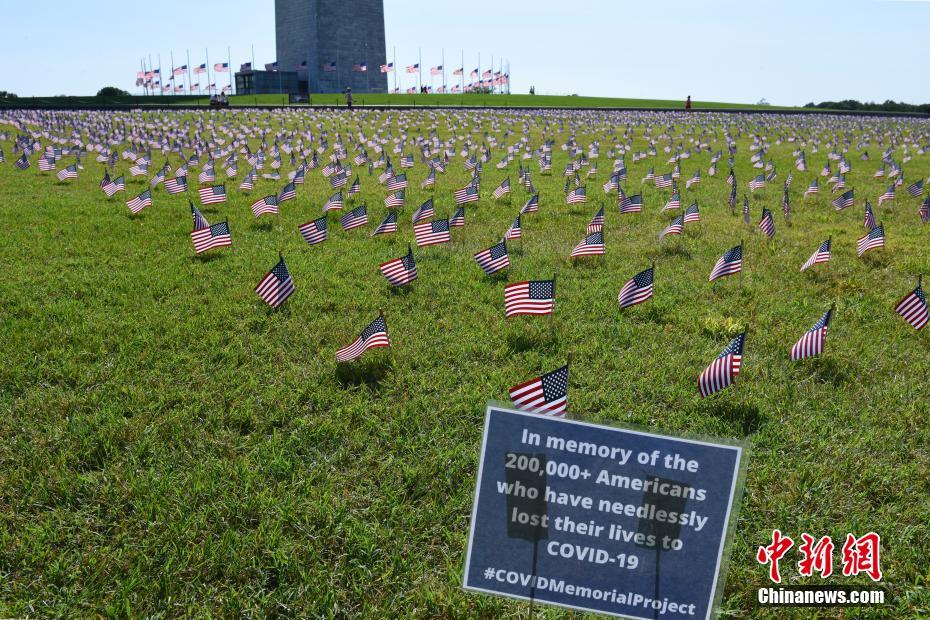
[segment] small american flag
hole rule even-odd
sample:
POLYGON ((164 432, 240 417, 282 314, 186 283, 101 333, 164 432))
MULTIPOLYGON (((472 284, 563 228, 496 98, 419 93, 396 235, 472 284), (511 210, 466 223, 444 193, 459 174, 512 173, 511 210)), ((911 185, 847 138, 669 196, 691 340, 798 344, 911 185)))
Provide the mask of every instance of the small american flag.
POLYGON ((680 215, 673 220, 667 227, 660 232, 659 239, 663 239, 665 236, 674 235, 680 235, 683 231, 684 219, 684 215, 680 215))
POLYGON ((662 210, 663 212, 668 210, 677 209, 681 207, 680 193, 674 192, 670 198, 664 206, 662 210))
POLYGON ((540 281, 525 281, 507 285, 505 289, 505 314, 507 318, 519 315, 545 315, 552 314, 555 302, 555 279, 540 281))
POLYGON ((412 215, 412 223, 415 224, 427 219, 434 217, 434 207, 433 200, 430 198, 421 205, 412 215))
POLYGON ((815 195, 819 193, 819 185, 818 181, 815 177, 811 182, 809 186, 805 191, 805 197, 811 195, 815 195))
POLYGON ((864 218, 863 220, 864 226, 867 230, 871 230, 876 227, 876 223, 871 205, 867 198, 865 204, 864 218))
POLYGON ((62 182, 66 180, 78 178, 77 165, 71 165, 57 172, 57 179, 62 182))
POLYGON ((340 221, 345 232, 346 231, 368 224, 368 217, 367 208, 364 204, 344 214, 340 220, 340 221))
POLYGON ((256 218, 266 214, 271 214, 275 215, 279 214, 278 199, 274 194, 262 198, 253 203, 250 208, 253 214, 256 218))
POLYGON ((281 203, 296 198, 296 185, 292 182, 288 184, 287 183, 278 196, 278 202, 281 203))
POLYGON ((372 237, 384 234, 393 233, 397 231, 397 212, 390 212, 387 216, 375 230, 371 235, 372 237))
POLYGON ((518 214, 511 226, 508 229, 505 234, 504 239, 507 240, 517 239, 522 237, 521 217, 522 216, 518 214))
POLYGON ((833 311, 832 307, 820 319, 815 325, 806 332, 792 348, 790 352, 790 360, 797 361, 819 355, 823 352, 829 326, 833 311))
POLYGON ((821 244, 818 248, 804 264, 799 271, 803 271, 817 264, 830 262, 831 254, 831 239, 828 239, 821 244))
POLYGON ((332 195, 326 202, 323 207, 323 212, 325 213, 332 210, 341 210, 343 207, 343 197, 341 191, 332 195))
POLYGON ((683 223, 693 223, 700 222, 700 216, 698 204, 695 202, 688 207, 684 214, 683 223))
POLYGON ((759 223, 759 229, 771 239, 775 234, 775 229, 773 216, 770 210, 764 207, 762 211, 762 216, 759 223))
POLYGON ((699 376, 699 389, 703 399, 733 384, 741 369, 741 362, 746 334, 745 332, 734 338, 731 342, 718 356, 699 376))
POLYGON ((321 217, 307 222, 299 226, 299 231, 308 244, 313 245, 323 242, 327 239, 327 219, 325 215, 321 217))
POLYGON ((225 203, 227 198, 224 184, 205 188, 202 188, 198 191, 202 205, 212 204, 225 203))
POLYGON ((878 201, 880 207, 884 202, 889 201, 894 201, 895 197, 895 185, 890 185, 883 194, 879 196, 878 201))
POLYGON ((641 194, 637 194, 632 196, 627 196, 621 189, 618 193, 618 205, 620 214, 636 213, 641 212, 643 207, 643 198, 641 194))
POLYGON ((900 315, 913 327, 918 330, 922 329, 927 323, 930 318, 928 315, 928 305, 925 293, 922 290, 921 284, 919 281, 917 287, 900 301, 895 308, 895 312, 900 315))
POLYGON ((109 197, 111 197, 117 193, 125 190, 125 181, 123 175, 115 179, 108 184, 103 187, 104 193, 109 197))
POLYGON ((193 229, 194 231, 211 226, 210 225, 207 220, 199 210, 189 201, 193 223, 193 229))
POLYGON ((177 177, 170 179, 165 182, 165 188, 168 193, 172 195, 183 193, 187 191, 187 176, 182 177, 177 177))
POLYGON ((569 371, 568 364, 556 370, 517 385, 510 388, 509 393, 511 400, 518 409, 551 416, 564 417, 567 406, 567 395, 569 371))
POLYGON ((447 219, 442 219, 429 222, 423 222, 415 225, 414 230, 417 247, 424 247, 436 244, 450 242, 451 240, 451 235, 449 223, 447 219))
POLYGON ((860 257, 866 252, 872 249, 884 247, 885 242, 883 225, 878 225, 857 241, 857 246, 858 254, 860 257))
POLYGON ((27 170, 30 166, 30 162, 25 152, 14 162, 15 167, 21 170, 27 170))
POLYGON ((255 291, 267 304, 273 308, 279 307, 295 290, 294 283, 288 270, 282 255, 279 261, 262 279, 258 284, 255 291))
POLYGON ((724 253, 716 263, 709 277, 709 281, 713 281, 719 278, 741 272, 742 268, 743 250, 742 243, 724 253))
POLYGON ((412 249, 408 244, 408 253, 404 256, 381 264, 379 268, 381 272, 391 285, 395 286, 399 286, 408 284, 417 278, 417 267, 412 253, 412 249))
POLYGON ((525 204, 520 210, 520 214, 526 213, 537 212, 539 207, 539 195, 537 194, 529 198, 525 204))
POLYGON ((603 231, 604 221, 604 209, 602 206, 595 215, 587 226, 586 233, 590 234, 603 231))
POLYGON ((566 204, 584 204, 586 201, 586 188, 584 186, 575 188, 568 193, 566 197, 566 204))
POLYGON ((916 198, 921 196, 923 192, 924 182, 922 179, 909 185, 907 189, 908 192, 911 196, 916 198))
POLYGON ((405 190, 401 190, 390 194, 385 198, 384 202, 385 208, 394 208, 403 207, 405 200, 405 190))
POLYGON ((758 189, 764 188, 766 183, 766 179, 764 174, 760 174, 753 179, 749 182, 749 188, 752 193, 758 189))
POLYGON ((509 256, 506 245, 506 239, 489 248, 476 253, 474 257, 479 266, 489 275, 510 266, 509 256))
POLYGON ((841 210, 853 206, 854 202, 854 190, 848 190, 833 200, 831 204, 837 210, 841 210))
POLYGON ((460 205, 478 202, 479 198, 479 194, 477 188, 473 185, 469 185, 469 186, 455 191, 455 203, 460 206, 460 205))
POLYGON ((391 344, 389 339, 385 320, 381 315, 366 327, 358 338, 350 344, 336 351, 336 362, 347 362, 355 360, 368 350, 377 347, 387 347, 391 344))
POLYGON ((603 232, 597 232, 589 234, 577 244, 570 254, 570 258, 574 258, 582 256, 601 255, 605 255, 605 245, 603 236, 603 232))
POLYGON ((645 302, 653 296, 654 267, 650 267, 631 278, 621 289, 618 295, 618 302, 621 309, 645 302))
POLYGON ((227 220, 214 225, 198 229, 191 233, 191 237, 196 253, 198 254, 214 248, 221 247, 232 246, 231 234, 227 220))
POLYGON ((465 206, 458 208, 449 221, 451 227, 464 227, 465 223, 465 206))
POLYGON ((143 209, 152 205, 152 196, 150 190, 145 190, 133 199, 127 201, 126 205, 133 214, 137 214, 143 209))
POLYGON ((511 190, 511 186, 509 176, 494 190, 493 195, 494 199, 499 199, 506 195, 510 194, 511 190))

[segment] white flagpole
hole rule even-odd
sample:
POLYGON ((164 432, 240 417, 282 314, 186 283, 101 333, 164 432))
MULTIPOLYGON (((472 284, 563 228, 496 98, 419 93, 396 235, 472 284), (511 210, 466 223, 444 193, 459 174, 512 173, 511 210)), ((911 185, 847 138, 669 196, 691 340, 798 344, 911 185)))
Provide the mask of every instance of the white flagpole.
POLYGON ((446 88, 446 73, 444 57, 444 47, 442 50, 442 79, 443 91, 445 94, 446 88))
POLYGON ((227 70, 229 74, 229 84, 230 96, 233 94, 232 83, 233 76, 231 58, 231 51, 229 45, 227 48, 228 61, 228 65, 227 70))
POLYGON ((186 50, 187 60, 187 70, 188 92, 189 97, 192 93, 191 83, 192 77, 192 73, 193 69, 190 60, 189 49, 186 50))
POLYGON ((398 67, 396 61, 396 46, 394 46, 393 51, 393 65, 392 70, 394 81, 394 91, 398 90, 397 89, 397 77, 398 67))
POLYGON ((172 67, 171 70, 171 81, 172 85, 171 88, 171 92, 172 96, 176 95, 175 94, 174 66, 173 55, 173 49, 170 53, 170 58, 172 67))
MULTIPOLYGON (((211 81, 211 66, 209 58, 209 52, 207 48, 205 48, 206 61, 206 65, 208 78, 208 85, 207 90, 209 93, 209 86, 212 82, 211 81)), ((198 79, 198 85, 199 83, 199 77, 198 79)))
POLYGON ((418 70, 418 90, 422 89, 422 52, 421 48, 418 48, 418 64, 417 62, 418 70))
POLYGON ((464 66, 465 68, 464 61, 464 49, 462 49, 461 52, 461 76, 460 74, 461 82, 461 89, 464 94, 464 66))

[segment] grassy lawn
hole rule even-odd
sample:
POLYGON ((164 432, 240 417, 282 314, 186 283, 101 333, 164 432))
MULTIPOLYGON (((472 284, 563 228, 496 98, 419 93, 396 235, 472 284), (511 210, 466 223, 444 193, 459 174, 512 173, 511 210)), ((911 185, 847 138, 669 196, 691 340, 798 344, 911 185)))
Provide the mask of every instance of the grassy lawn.
MULTIPOLYGON (((203 210, 210 223, 229 220, 235 247, 193 256, 188 196, 154 192, 154 206, 132 217, 123 203, 149 186, 127 174, 126 192, 107 200, 98 187, 104 167, 88 159, 78 180, 59 184, 53 174, 14 168, 11 142, 0 140, 7 162, 0 165, 0 341, 4 358, 0 376, 0 616, 517 617, 527 605, 463 592, 460 588, 485 403, 506 398, 508 387, 573 360, 569 402, 570 417, 600 423, 748 439, 753 449, 724 598, 725 616, 808 618, 811 610, 757 607, 755 589, 768 585, 767 569, 754 560, 775 527, 792 536, 879 532, 889 608, 824 610, 823 617, 927 617, 930 613, 930 386, 926 379, 930 340, 904 323, 891 309, 929 268, 928 231, 916 214, 919 202, 899 187, 896 202, 876 205, 889 180, 874 180, 885 132, 927 132, 927 123, 851 119, 831 130, 818 119, 743 119, 736 163, 741 198, 755 171, 749 161, 752 131, 768 135, 779 178, 751 196, 751 227, 727 208, 726 155, 711 178, 707 150, 682 162, 682 201, 699 204, 703 221, 660 243, 656 237, 677 213, 659 213, 670 192, 643 185, 644 212, 622 216, 601 186, 610 173, 609 140, 630 125, 634 151, 648 148, 635 115, 564 116, 545 134, 555 142, 551 177, 529 160, 542 208, 524 218, 524 239, 511 245, 512 268, 500 277, 486 277, 471 256, 499 240, 529 194, 518 187, 509 201, 493 201, 491 191, 508 175, 516 186, 517 162, 495 169, 505 151, 497 147, 482 176, 481 198, 449 245, 415 250, 420 279, 402 291, 387 286, 377 264, 402 255, 413 240, 410 213, 432 195, 439 218, 454 212, 453 193, 471 178, 457 156, 432 191, 418 189, 428 170, 417 163, 396 236, 368 237, 385 215, 383 187, 362 168, 359 203, 369 206, 369 227, 343 233, 333 212, 327 243, 306 246, 296 226, 315 217, 332 190, 317 168, 278 217, 253 218, 248 205, 285 184, 261 180, 250 194, 229 183, 230 203, 203 210), (847 136, 856 206, 837 213, 821 171, 829 148, 807 146, 808 172, 794 171, 793 143, 774 144, 779 136, 847 136), (504 284, 557 274, 560 282, 554 319, 503 319, 504 284), (570 156, 558 147, 572 134, 582 144, 602 140, 599 174, 587 182, 588 204, 566 206, 561 173, 570 156), (738 385, 705 401, 698 396, 697 375, 746 324, 750 329, 738 385), (354 365, 336 365, 333 352, 353 339, 383 308, 394 346, 370 352, 354 365), (282 252, 298 287, 281 311, 268 310, 252 290, 282 252), (789 363, 788 349, 834 301, 838 306, 822 358, 789 363), (606 207, 606 257, 572 262, 566 258, 599 207, 606 207), (620 313, 615 298, 623 283, 655 260, 656 298, 620 313), (856 257, 865 197, 886 228, 887 248, 856 257), (742 239, 746 253, 743 277, 707 283, 714 261, 742 239), (801 273, 801 265, 831 235, 833 262, 801 273), (763 205, 775 212, 776 238, 770 242, 756 228, 763 205), (781 217, 782 182, 793 171, 791 227, 781 217), (857 144, 865 131, 871 135, 870 162, 860 162, 857 144), (800 197, 813 177, 821 179, 820 196, 800 197), (699 168, 705 180, 688 191, 683 182, 699 168)), ((534 148, 542 141, 547 119, 518 113, 338 112, 296 109, 283 113, 207 113, 204 134, 241 123, 268 127, 268 143, 281 128, 344 135, 350 150, 360 124, 369 135, 387 121, 393 135, 469 136, 481 144, 485 130, 510 145, 527 131, 534 148)), ((670 132, 677 145, 706 130, 713 151, 726 148, 720 118, 702 115, 670 132)), ((869 579, 841 577, 838 541, 834 576, 827 580, 799 578, 795 547, 781 564, 786 584, 872 585, 869 579)), ((648 167, 671 172, 660 140, 658 156, 636 163, 627 155, 627 193, 635 194, 648 167)), ((930 176, 930 158, 909 148, 913 159, 903 165, 908 182, 930 176)), ((587 105, 632 100, 566 98, 587 105)), ((515 106, 549 99, 512 96, 515 106)), ((580 617, 548 608, 541 617, 580 617)))

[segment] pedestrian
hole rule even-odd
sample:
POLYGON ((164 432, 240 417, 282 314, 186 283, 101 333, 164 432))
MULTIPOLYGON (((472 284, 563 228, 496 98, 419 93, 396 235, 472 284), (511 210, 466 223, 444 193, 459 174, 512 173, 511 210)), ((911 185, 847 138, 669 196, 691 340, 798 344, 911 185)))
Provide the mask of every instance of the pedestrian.
POLYGON ((352 91, 351 87, 347 87, 345 93, 346 101, 348 109, 352 109, 353 106, 353 102, 352 91))
POLYGON ((691 99, 691 95, 688 95, 686 100, 685 107, 686 110, 690 111, 692 107, 691 99))

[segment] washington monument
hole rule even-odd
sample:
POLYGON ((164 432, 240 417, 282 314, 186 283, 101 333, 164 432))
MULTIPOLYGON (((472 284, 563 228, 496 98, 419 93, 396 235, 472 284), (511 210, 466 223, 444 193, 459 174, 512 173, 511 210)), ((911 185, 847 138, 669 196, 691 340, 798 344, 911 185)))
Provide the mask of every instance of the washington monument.
POLYGON ((301 76, 306 75, 310 93, 340 92, 350 86, 354 92, 387 92, 387 75, 380 72, 380 66, 386 62, 385 33, 383 0, 275 0, 276 50, 279 68, 284 71, 298 70, 301 76), (362 65, 367 66, 367 71, 359 71, 362 65))

